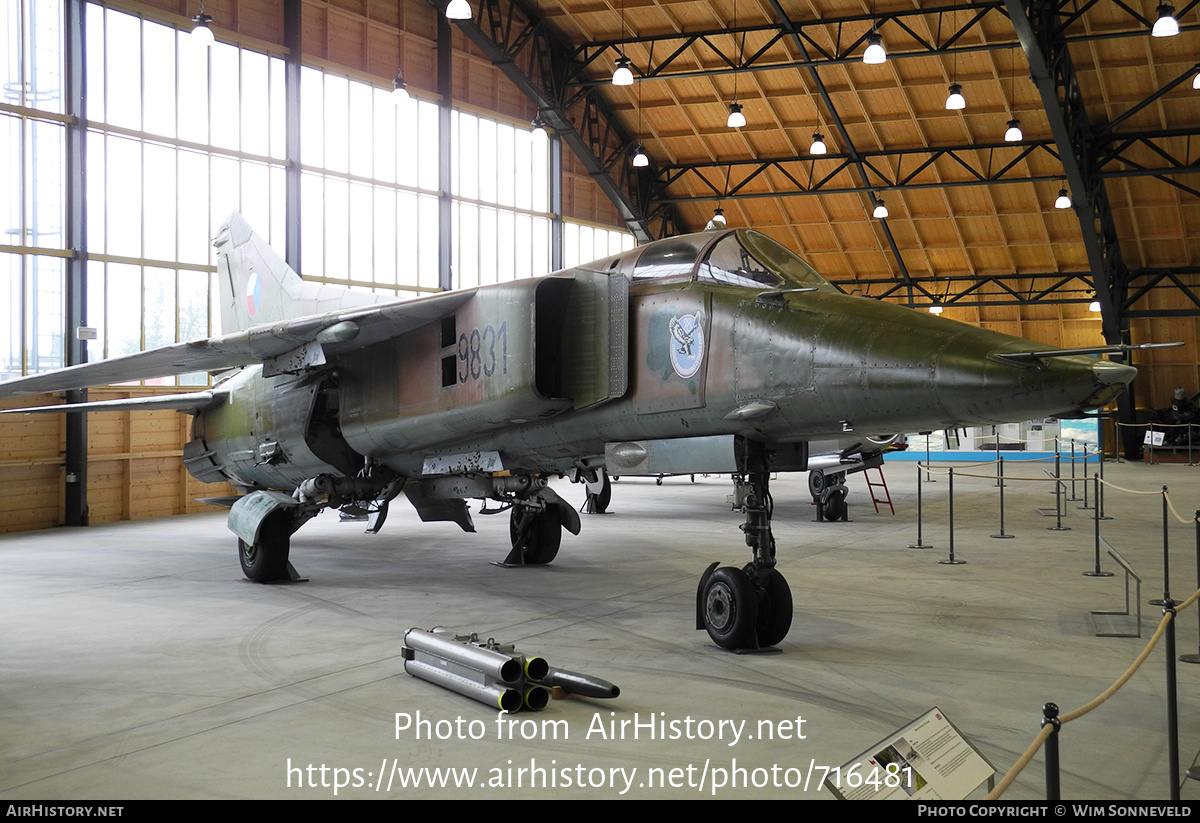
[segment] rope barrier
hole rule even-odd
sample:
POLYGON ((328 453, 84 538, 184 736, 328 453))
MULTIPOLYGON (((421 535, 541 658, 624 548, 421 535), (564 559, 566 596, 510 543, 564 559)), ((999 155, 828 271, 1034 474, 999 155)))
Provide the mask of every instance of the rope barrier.
POLYGON ((1134 490, 1118 486, 1107 480, 1101 479, 1102 484, 1120 491, 1132 494, 1141 495, 1158 495, 1162 494, 1161 489, 1155 490, 1134 490))
MULTIPOLYGON (((1059 482, 1070 483, 1070 477, 1057 478, 1053 477, 1031 477, 1011 476, 1006 474, 1004 477, 1005 482, 1012 481, 1053 482, 1059 482)), ((985 475, 956 472, 956 477, 970 477, 991 480, 996 480, 996 475, 985 475)))
POLYGON ((1046 724, 1039 731, 1030 745, 1009 771, 985 798, 987 800, 996 800, 1004 793, 1033 757, 1054 730, 1053 726, 1046 724))
MULTIPOLYGON (((1119 690, 1138 670, 1158 643, 1172 619, 1200 599, 1200 588, 1184 601, 1175 607, 1174 611, 1165 613, 1154 633, 1143 650, 1125 672, 1107 689, 1095 698, 1074 711, 1059 715, 1060 725, 1079 719, 1100 706, 1119 690)), ((1054 730, 1050 724, 1045 724, 1026 750, 985 799, 990 800, 998 799, 1025 767, 1054 730)))
POLYGON ((1180 515, 1175 508, 1168 493, 1164 491, 1163 495, 1169 509, 1178 522, 1185 524, 1192 522, 1195 518, 1186 518, 1180 515))
POLYGON ((1163 423, 1126 423, 1117 421, 1116 425, 1122 427, 1126 427, 1149 428, 1153 429, 1162 428, 1180 428, 1192 426, 1200 426, 1200 423, 1165 424, 1163 423))

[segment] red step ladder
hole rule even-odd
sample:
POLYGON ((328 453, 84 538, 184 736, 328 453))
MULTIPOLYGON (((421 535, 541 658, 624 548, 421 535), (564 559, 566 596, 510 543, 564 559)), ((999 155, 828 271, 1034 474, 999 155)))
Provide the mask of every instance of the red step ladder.
POLYGON ((884 475, 882 466, 865 469, 863 475, 866 481, 876 513, 880 513, 880 504, 885 504, 889 507, 891 514, 895 514, 894 509, 884 475), (878 481, 873 481, 870 472, 873 471, 878 472, 878 481), (877 497, 876 490, 882 488, 882 495, 877 497))

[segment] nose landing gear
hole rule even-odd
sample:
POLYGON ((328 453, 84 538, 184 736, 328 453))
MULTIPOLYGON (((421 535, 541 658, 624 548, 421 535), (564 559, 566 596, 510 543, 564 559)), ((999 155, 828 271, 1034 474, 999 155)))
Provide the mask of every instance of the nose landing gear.
POLYGON ((773 646, 783 640, 791 627, 793 604, 790 589, 785 579, 775 568, 775 544, 770 525, 773 505, 769 490, 769 451, 765 444, 738 437, 736 450, 739 470, 735 477, 735 493, 731 497, 734 508, 745 512, 746 519, 741 528, 755 557, 743 568, 710 566, 701 578, 697 592, 697 629, 705 629, 717 646, 736 651, 754 651, 773 646))

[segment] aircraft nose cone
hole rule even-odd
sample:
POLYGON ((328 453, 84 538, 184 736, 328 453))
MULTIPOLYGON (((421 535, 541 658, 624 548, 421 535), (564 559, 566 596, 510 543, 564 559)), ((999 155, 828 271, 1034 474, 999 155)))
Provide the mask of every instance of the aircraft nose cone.
POLYGON ((1090 363, 1090 375, 1095 388, 1080 407, 1085 410, 1098 408, 1112 401, 1133 380, 1137 373, 1136 367, 1100 359, 1090 363))
POLYGON ((1107 360, 1098 360, 1092 367, 1092 374, 1098 382, 1107 385, 1113 385, 1118 384, 1127 385, 1133 380, 1137 373, 1137 368, 1107 360))

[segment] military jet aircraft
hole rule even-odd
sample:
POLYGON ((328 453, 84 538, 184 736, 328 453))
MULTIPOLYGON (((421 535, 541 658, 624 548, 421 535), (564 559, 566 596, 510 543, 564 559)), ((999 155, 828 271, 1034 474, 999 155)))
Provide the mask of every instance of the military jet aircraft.
POLYGON ((652 472, 655 446, 686 438, 727 437, 736 471, 734 500, 753 559, 743 568, 710 566, 698 585, 696 622, 723 648, 777 645, 789 631, 793 610, 790 588, 776 567, 769 473, 807 468, 808 442, 883 431, 912 431, 1075 414, 1110 402, 1136 374, 1132 367, 1084 355, 1120 349, 1060 350, 877 301, 843 294, 797 256, 764 235, 745 229, 717 230, 656 241, 617 256, 542 277, 384 303, 371 296, 303 281, 235 213, 216 237, 222 335, 0 383, 0 398, 203 370, 226 370, 206 392, 76 405, 82 411, 134 406, 177 409, 194 414, 193 437, 182 458, 191 474, 204 482, 229 481, 243 492, 228 515, 246 577, 265 583, 289 576, 289 536, 325 507, 367 519, 369 533, 382 526, 390 502, 403 491, 424 521, 447 520, 473 531, 467 498, 494 499, 511 508, 511 563, 546 564, 556 557, 563 528, 578 534, 581 518, 546 482, 558 474, 595 484, 607 463, 643 459, 652 472))

